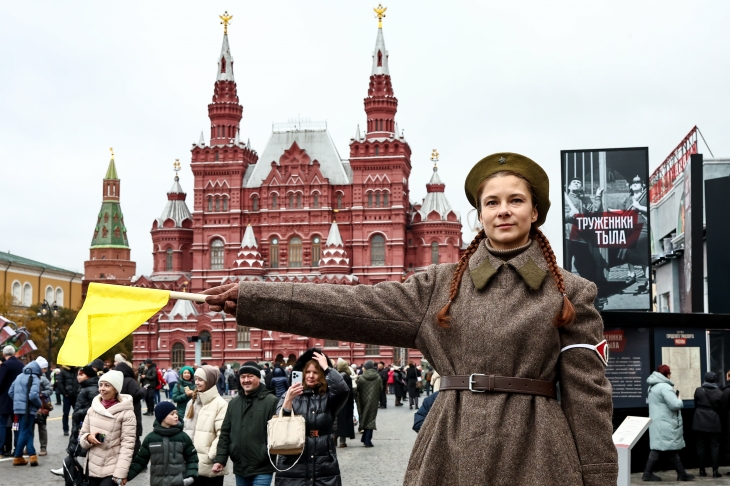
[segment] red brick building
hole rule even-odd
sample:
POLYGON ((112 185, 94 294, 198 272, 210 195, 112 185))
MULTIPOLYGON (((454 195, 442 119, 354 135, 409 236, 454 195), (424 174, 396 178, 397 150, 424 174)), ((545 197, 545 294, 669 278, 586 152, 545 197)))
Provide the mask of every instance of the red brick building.
MULTIPOLYGON (((349 159, 341 158, 324 123, 298 121, 274 125, 270 139, 260 156, 238 131, 243 110, 238 97, 227 33, 223 38, 212 102, 208 107, 211 128, 207 145, 203 133, 192 149, 193 196, 191 213, 177 175, 162 215, 152 223, 154 272, 135 281, 136 286, 197 292, 221 284, 244 281, 333 283, 343 285, 374 284, 385 281, 401 281, 431 264, 457 262, 462 243, 460 216, 449 206, 436 165, 438 154, 433 151, 434 171, 421 204, 410 204, 411 149, 395 119, 398 103, 393 90, 382 28, 378 29, 365 105, 366 123, 350 141, 349 159)), ((261 360, 292 361, 310 346, 322 346, 332 356, 360 363, 368 359, 396 362, 407 351, 362 343, 329 341, 239 326, 234 319, 178 300, 134 332, 134 362, 150 357, 161 366, 177 366, 194 361, 194 344, 188 342, 189 336, 203 336, 203 360, 211 364, 261 360)), ((411 349, 410 356, 417 359, 421 354, 411 349)))

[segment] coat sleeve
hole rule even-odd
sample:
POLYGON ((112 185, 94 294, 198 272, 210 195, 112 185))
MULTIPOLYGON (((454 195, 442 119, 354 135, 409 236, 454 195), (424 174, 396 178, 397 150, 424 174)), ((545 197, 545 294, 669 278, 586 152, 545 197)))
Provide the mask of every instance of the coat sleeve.
POLYGON ((184 438, 185 444, 185 448, 183 452, 186 463, 186 471, 184 476, 185 478, 190 477, 194 478, 198 476, 198 464, 199 460, 197 452, 192 441, 186 433, 184 438))
POLYGON ((675 411, 683 408, 683 401, 677 397, 672 387, 667 384, 666 386, 661 386, 660 391, 662 400, 664 401, 670 410, 675 411))
POLYGON ((136 418, 133 410, 124 411, 124 417, 122 418, 121 431, 121 446, 114 470, 113 477, 126 479, 134 454, 134 448, 137 436, 136 433, 136 418))
POLYGON ((128 394, 132 396, 135 400, 141 400, 145 398, 147 393, 146 389, 140 387, 137 381, 133 378, 128 378, 128 394))
POLYGON ((30 392, 28 396, 30 403, 34 406, 39 409, 43 406, 40 397, 41 383, 39 378, 31 374, 33 382, 32 381, 30 392))
POLYGON ((308 336, 410 348, 416 348, 415 340, 421 324, 427 312, 434 289, 438 266, 429 266, 428 271, 414 275, 404 283, 392 282, 383 282, 373 286, 369 285, 346 286, 342 285, 240 282, 237 310, 237 322, 242 325, 308 336))
MULTIPOLYGON (((88 450, 93 446, 87 441, 87 437, 90 432, 90 420, 88 420, 88 417, 85 417, 83 421, 83 424, 79 433, 78 437, 79 443, 83 449, 88 450)), ((88 416, 88 410, 86 415, 88 416)))
POLYGON ((149 442, 149 434, 144 440, 139 450, 135 456, 130 466, 128 474, 127 479, 131 481, 133 479, 146 468, 148 464, 150 459, 149 442))
MULTIPOLYGON (((584 348, 571 348, 561 353, 559 361, 561 404, 572 432, 578 454, 585 486, 607 486, 616 484, 618 472, 617 452, 612 440, 613 429, 612 422, 612 388, 605 374, 605 365, 595 350, 584 348)), ((593 305, 597 292, 595 284, 582 280, 568 290, 570 299, 576 309, 576 321, 560 329, 561 349, 572 344, 584 344, 595 345, 603 340, 603 325, 601 317, 593 305)))
POLYGON ((225 417, 227 413, 228 404, 223 398, 219 397, 218 398, 222 403, 218 408, 214 423, 214 430, 216 435, 209 448, 208 453, 208 457, 211 462, 213 462, 216 456, 217 447, 219 442, 222 427, 225 417))
POLYGON ((332 413, 336 415, 342 408, 345 404, 349 395, 350 390, 345 381, 339 373, 331 367, 326 370, 325 377, 328 388, 328 405, 332 413))
POLYGON ((213 462, 226 466, 229 455, 231 422, 231 412, 232 408, 229 406, 226 411, 224 419, 221 427, 218 441, 213 462))
POLYGON ((430 411, 433 403, 438 396, 438 392, 434 392, 422 401, 423 402, 421 406, 414 415, 414 423, 412 428, 415 432, 419 432, 426 417, 430 411))

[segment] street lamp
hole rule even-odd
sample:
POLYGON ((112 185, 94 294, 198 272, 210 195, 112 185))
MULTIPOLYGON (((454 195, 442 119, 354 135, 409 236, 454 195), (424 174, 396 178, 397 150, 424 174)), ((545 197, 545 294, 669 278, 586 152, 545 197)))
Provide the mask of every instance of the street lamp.
POLYGON ((58 317, 59 312, 59 308, 55 300, 51 306, 45 298, 41 306, 39 315, 42 317, 48 317, 48 356, 47 358, 51 363, 52 359, 52 333, 53 329, 52 324, 52 320, 54 317, 58 317))

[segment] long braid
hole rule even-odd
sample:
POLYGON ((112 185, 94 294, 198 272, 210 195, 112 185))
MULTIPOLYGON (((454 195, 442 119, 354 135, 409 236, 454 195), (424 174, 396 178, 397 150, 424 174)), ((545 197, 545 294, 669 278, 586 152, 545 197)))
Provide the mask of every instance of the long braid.
POLYGON ((475 237, 465 251, 458 263, 451 281, 449 296, 449 300, 445 306, 438 312, 437 317, 438 325, 443 328, 450 328, 450 317, 449 312, 451 304, 457 296, 463 274, 467 267, 470 257, 478 249, 480 242, 487 237, 483 228, 475 237))
POLYGON ((566 293, 565 284, 560 268, 557 263, 556 257, 546 236, 539 229, 535 228, 533 234, 541 249, 550 271, 552 273, 559 292, 563 295, 563 304, 562 308, 555 317, 555 323, 556 327, 562 327, 571 324, 575 319, 576 315, 574 307, 568 298, 566 293))

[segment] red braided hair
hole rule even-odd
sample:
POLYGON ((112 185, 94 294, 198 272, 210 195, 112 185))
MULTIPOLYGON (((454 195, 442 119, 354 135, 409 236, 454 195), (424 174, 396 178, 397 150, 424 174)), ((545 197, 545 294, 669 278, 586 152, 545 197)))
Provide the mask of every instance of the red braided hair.
MULTIPOLYGON (((552 274, 558 290, 563 296, 563 304, 561 309, 555 316, 554 323, 555 327, 562 327, 573 323, 576 316, 575 309, 567 296, 565 284, 560 268, 557 264, 556 257, 546 236, 537 228, 531 228, 531 235, 540 248, 552 274)), ((469 259, 477 249, 482 240, 486 238, 486 234, 483 228, 475 237, 462 256, 458 263, 451 281, 448 303, 437 313, 437 324, 443 328, 449 328, 451 317, 449 313, 451 304, 457 297, 462 277, 467 267, 469 259)), ((514 175, 524 181, 534 202, 535 198, 534 191, 529 181, 521 175, 511 171, 500 171, 485 179, 479 187, 478 192, 479 196, 487 181, 498 176, 514 175)), ((476 197, 478 202, 481 197, 476 197)))

